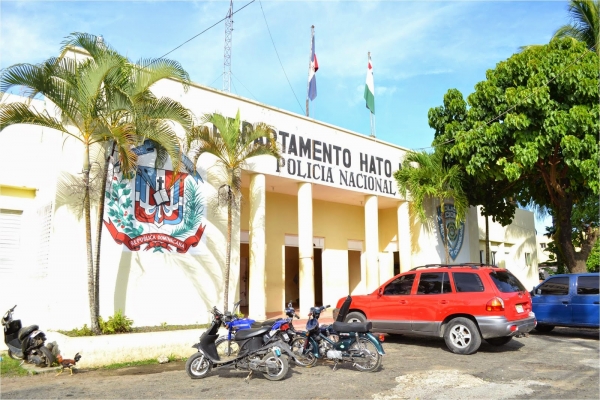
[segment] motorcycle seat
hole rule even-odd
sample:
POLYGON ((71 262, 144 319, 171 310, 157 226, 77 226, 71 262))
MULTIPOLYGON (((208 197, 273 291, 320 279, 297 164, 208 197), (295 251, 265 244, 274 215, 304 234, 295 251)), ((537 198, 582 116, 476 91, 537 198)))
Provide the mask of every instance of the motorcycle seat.
POLYGON ((265 321, 257 321, 254 323, 252 325, 253 328, 262 328, 266 326, 272 327, 275 323, 276 322, 284 318, 272 318, 265 321))
POLYGON ((22 340, 32 332, 39 329, 39 326, 37 325, 33 325, 26 327, 19 330, 18 337, 21 342, 22 340))
POLYGON ((343 333, 348 333, 352 332, 357 333, 365 333, 371 331, 372 327, 372 323, 370 322, 361 323, 359 322, 346 323, 346 322, 335 321, 333 324, 333 329, 338 332, 343 333))
POLYGON ((272 329, 269 327, 263 327, 261 328, 254 328, 246 329, 238 331, 235 335, 235 341, 245 340, 246 339, 258 336, 263 335, 269 332, 272 329))

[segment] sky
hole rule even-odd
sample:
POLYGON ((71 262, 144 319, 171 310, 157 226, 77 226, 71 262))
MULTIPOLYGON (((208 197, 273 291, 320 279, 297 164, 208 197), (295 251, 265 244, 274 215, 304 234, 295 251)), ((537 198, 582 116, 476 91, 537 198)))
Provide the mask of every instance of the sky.
MULTIPOLYGON (((305 114, 311 33, 311 26, 315 25, 315 44, 319 67, 317 74, 317 98, 310 103, 310 117, 366 135, 370 135, 370 120, 363 96, 367 67, 367 53, 371 52, 375 86, 375 131, 377 138, 413 150, 430 148, 434 133, 427 121, 428 109, 442 105, 444 93, 455 87, 466 97, 474 91, 474 86, 485 79, 486 72, 518 51, 520 46, 547 43, 557 28, 569 22, 566 1, 307 1, 235 0, 233 10, 241 10, 234 15, 231 57, 231 92, 269 105, 300 114, 305 114)), ((227 15, 229 0, 199 1, 58 1, 0 0, 0 69, 16 63, 38 63, 59 53, 62 41, 72 32, 85 32, 103 36, 105 41, 132 60, 165 56, 181 63, 194 82, 219 89, 223 88, 225 24, 219 21, 227 15)), ((539 232, 544 232, 542 221, 535 221, 539 232)))

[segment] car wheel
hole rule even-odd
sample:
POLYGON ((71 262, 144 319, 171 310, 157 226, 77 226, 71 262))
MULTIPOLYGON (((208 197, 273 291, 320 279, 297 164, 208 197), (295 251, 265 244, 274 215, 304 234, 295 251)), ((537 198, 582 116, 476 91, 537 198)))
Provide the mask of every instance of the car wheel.
POLYGON ((501 346, 506 344, 511 341, 513 337, 509 336, 507 337, 503 337, 491 338, 485 339, 487 343, 488 343, 495 346, 501 346))
POLYGON ((346 317, 345 322, 349 323, 356 322, 365 323, 366 319, 365 315, 360 312, 350 312, 346 317))
POLYGON ((474 322, 467 318, 460 317, 451 320, 448 324, 445 330, 444 337, 447 347, 453 352, 457 354, 462 354, 466 355, 475 353, 481 345, 481 337, 478 329, 474 322))
POLYGON ((548 325, 538 324, 535 328, 537 331, 542 332, 548 332, 552 331, 555 327, 554 325, 548 325))

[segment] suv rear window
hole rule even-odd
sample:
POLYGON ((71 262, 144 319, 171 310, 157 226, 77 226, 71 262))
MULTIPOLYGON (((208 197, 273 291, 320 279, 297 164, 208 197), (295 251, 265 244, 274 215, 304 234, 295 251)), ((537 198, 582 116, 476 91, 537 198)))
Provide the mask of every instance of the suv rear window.
POLYGON ((507 293, 523 291, 527 291, 524 286, 513 274, 506 270, 502 271, 493 271, 489 274, 492 280, 500 292, 507 293))
POLYGON ((452 273, 457 293, 458 292, 483 292, 484 288, 483 284, 479 276, 475 273, 454 272, 452 273))
POLYGON ((599 286, 599 280, 597 276, 578 276, 577 279, 577 295, 597 295, 600 293, 599 286))
POLYGON ((436 273, 421 273, 418 288, 417 295, 429 294, 439 294, 448 293, 452 292, 449 278, 448 273, 444 272, 440 272, 436 273))

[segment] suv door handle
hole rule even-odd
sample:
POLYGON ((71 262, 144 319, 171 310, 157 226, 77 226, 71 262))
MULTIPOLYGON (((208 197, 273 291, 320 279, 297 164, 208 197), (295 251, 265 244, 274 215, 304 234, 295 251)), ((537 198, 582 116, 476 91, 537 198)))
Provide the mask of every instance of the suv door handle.
POLYGON ((443 304, 448 304, 448 301, 446 300, 442 300, 438 303, 443 304))
POLYGON ((399 300, 399 303, 402 304, 407 304, 407 301, 405 300, 399 300))
POLYGON ((570 303, 567 301, 562 301, 562 304, 566 304, 565 305, 570 303))

